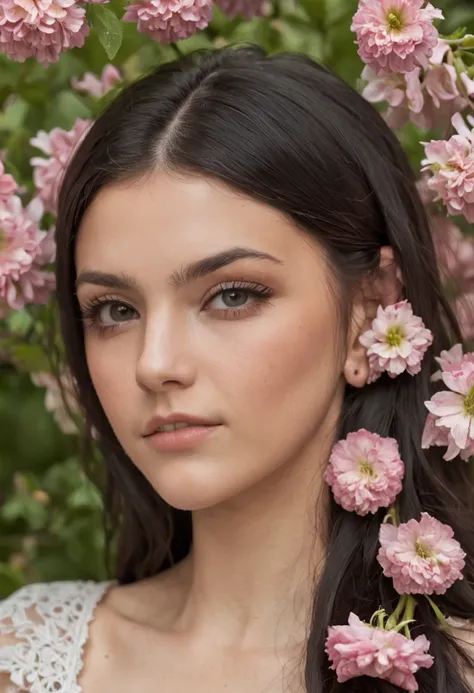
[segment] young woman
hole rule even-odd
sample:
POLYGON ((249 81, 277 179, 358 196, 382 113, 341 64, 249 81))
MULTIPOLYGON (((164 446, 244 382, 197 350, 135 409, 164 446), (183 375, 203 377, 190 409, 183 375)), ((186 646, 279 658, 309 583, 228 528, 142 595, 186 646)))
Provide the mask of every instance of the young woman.
MULTIPOLYGON (((430 647, 423 664, 412 667, 419 690, 432 693, 469 692, 469 619, 474 618, 474 522, 469 465, 458 458, 446 463, 442 448, 421 449, 437 354, 459 341, 458 327, 442 293, 428 222, 409 166, 398 141, 375 110, 342 81, 303 55, 267 55, 252 46, 196 54, 159 68, 123 91, 94 124, 71 162, 62 185, 57 226, 57 295, 67 356, 84 412, 103 452, 109 484, 104 503, 120 537, 115 579, 107 583, 75 582, 27 586, 0 605, 2 691, 42 693, 267 693, 388 692, 411 688, 383 665, 378 674, 344 677, 325 650, 329 627, 346 624, 351 612, 367 624, 380 607, 392 613, 400 596, 378 560, 380 530, 388 507, 360 514, 340 507, 326 481, 331 452, 337 441, 360 429, 397 442, 404 468, 403 486, 395 496, 399 521, 419 520, 422 511, 451 527, 466 556, 462 578, 430 600, 458 627, 441 625, 427 599, 419 597, 409 638, 427 637, 430 647), (379 311, 406 299, 433 337, 416 374, 373 373, 365 337, 379 311)), ((421 561, 431 555, 419 545, 421 561)))

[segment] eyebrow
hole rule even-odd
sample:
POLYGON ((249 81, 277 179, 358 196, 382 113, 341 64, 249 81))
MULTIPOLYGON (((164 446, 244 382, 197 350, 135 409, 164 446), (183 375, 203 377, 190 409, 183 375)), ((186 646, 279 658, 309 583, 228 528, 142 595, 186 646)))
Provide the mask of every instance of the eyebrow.
MULTIPOLYGON (((201 259, 173 272, 170 277, 169 282, 176 289, 206 276, 226 266, 243 259, 253 259, 270 261, 276 264, 283 264, 283 261, 268 253, 250 248, 237 246, 201 259)), ((138 282, 132 277, 124 273, 116 274, 107 273, 94 270, 84 270, 77 278, 75 284, 76 292, 82 284, 91 284, 120 290, 127 289, 139 292, 138 282)))

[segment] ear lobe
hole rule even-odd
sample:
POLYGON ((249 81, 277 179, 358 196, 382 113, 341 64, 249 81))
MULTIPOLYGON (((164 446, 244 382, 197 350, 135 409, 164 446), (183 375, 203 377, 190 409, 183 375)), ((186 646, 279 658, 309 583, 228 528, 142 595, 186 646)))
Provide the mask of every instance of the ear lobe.
POLYGON ((365 347, 363 347, 361 343, 356 343, 352 348, 344 364, 344 375, 346 382, 354 387, 361 388, 365 386, 368 380, 370 371, 365 347))
POLYGON ((359 294, 358 300, 354 303, 351 319, 351 328, 348 335, 347 352, 343 370, 346 382, 355 387, 361 388, 366 385, 370 372, 366 349, 359 341, 359 337, 365 330, 369 329, 372 321, 375 316, 370 314, 372 310, 376 311, 376 304, 365 300, 362 294, 359 294))
POLYGON ((380 249, 380 263, 376 278, 363 283, 361 290, 353 306, 351 321, 351 328, 348 336, 346 360, 344 366, 344 375, 347 383, 355 387, 364 387, 368 382, 370 371, 366 348, 360 343, 359 338, 366 330, 370 330, 379 306, 385 307, 395 304, 403 298, 403 282, 401 272, 395 259, 393 249, 387 245, 380 249))

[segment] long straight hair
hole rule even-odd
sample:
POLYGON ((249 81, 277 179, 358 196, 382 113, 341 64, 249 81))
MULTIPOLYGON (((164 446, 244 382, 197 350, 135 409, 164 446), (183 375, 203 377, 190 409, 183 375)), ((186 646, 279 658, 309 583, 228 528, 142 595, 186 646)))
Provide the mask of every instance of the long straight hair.
MULTIPOLYGON (((188 554, 193 539, 190 513, 171 508, 154 490, 125 453, 112 430, 92 384, 86 360, 81 318, 74 287, 75 276, 74 249, 81 218, 99 191, 108 184, 137 179, 159 168, 215 179, 282 212, 324 247, 337 285, 341 316, 346 314, 354 286, 378 267, 381 246, 391 246, 403 275, 406 297, 434 334, 433 351, 425 358, 421 373, 415 377, 405 374, 393 380, 386 377, 360 390, 347 386, 338 436, 363 428, 397 439, 407 472, 399 502, 401 521, 419 517, 423 510, 452 526, 468 557, 464 578, 435 600, 443 612, 462 618, 474 617, 473 563, 474 529, 469 465, 459 460, 446 463, 440 449, 421 450, 421 437, 427 412, 423 404, 431 395, 430 375, 435 365, 432 355, 460 340, 458 325, 443 295, 427 216, 416 189, 414 176, 398 140, 375 110, 351 87, 306 56, 295 54, 266 55, 258 46, 245 46, 199 52, 159 67, 123 90, 94 123, 69 165, 61 187, 57 225, 57 295, 62 333, 69 365, 77 384, 78 396, 88 423, 98 431, 108 481, 105 499, 108 523, 118 534, 118 556, 115 575, 122 584, 155 575, 188 554)), ((328 625, 345 623, 351 610, 366 620, 380 605, 390 611, 398 599, 390 580, 385 578, 376 559, 382 512, 364 518, 347 512, 332 501, 328 521, 326 562, 314 588, 314 604, 305 660, 306 693, 343 691, 384 693, 400 690, 388 682, 364 677, 339 685, 323 651, 328 625)), ((442 630, 427 604, 420 599, 414 632, 427 634, 436 663, 418 674, 421 691, 433 693, 467 693, 462 671, 468 662, 455 639, 442 630)))

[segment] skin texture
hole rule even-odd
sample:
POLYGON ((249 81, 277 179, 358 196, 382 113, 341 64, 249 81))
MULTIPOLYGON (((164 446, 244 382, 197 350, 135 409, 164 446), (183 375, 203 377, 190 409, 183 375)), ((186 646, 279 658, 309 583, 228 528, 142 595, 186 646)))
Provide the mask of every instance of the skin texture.
POLYGON ((157 679, 167 692, 201 691, 282 691, 285 685, 300 691, 298 658, 305 639, 314 573, 324 558, 323 531, 328 492, 321 478, 331 448, 346 380, 359 387, 367 381, 367 362, 357 337, 368 325, 379 301, 355 300, 348 333, 342 330, 336 290, 324 253, 316 242, 268 205, 242 197, 222 184, 160 171, 145 179, 101 190, 82 221, 76 248, 76 275, 93 270, 131 276, 135 289, 112 289, 83 282, 76 293, 82 310, 91 300, 108 299, 96 316, 102 324, 119 326, 102 333, 85 321, 85 345, 90 374, 99 399, 122 446, 159 495, 175 507, 193 510, 194 543, 191 555, 171 571, 134 585, 112 588, 96 612, 81 680, 84 693, 130 691, 140 679, 140 693, 155 691, 157 679), (188 452, 157 452, 143 437, 145 425, 153 415, 179 411, 221 422, 214 436, 188 452), (270 254, 278 260, 243 259, 176 289, 169 280, 188 264, 236 245, 270 254), (272 290, 265 301, 246 292, 243 284, 258 284, 272 290), (241 282, 233 295, 230 290, 234 281, 241 282))

